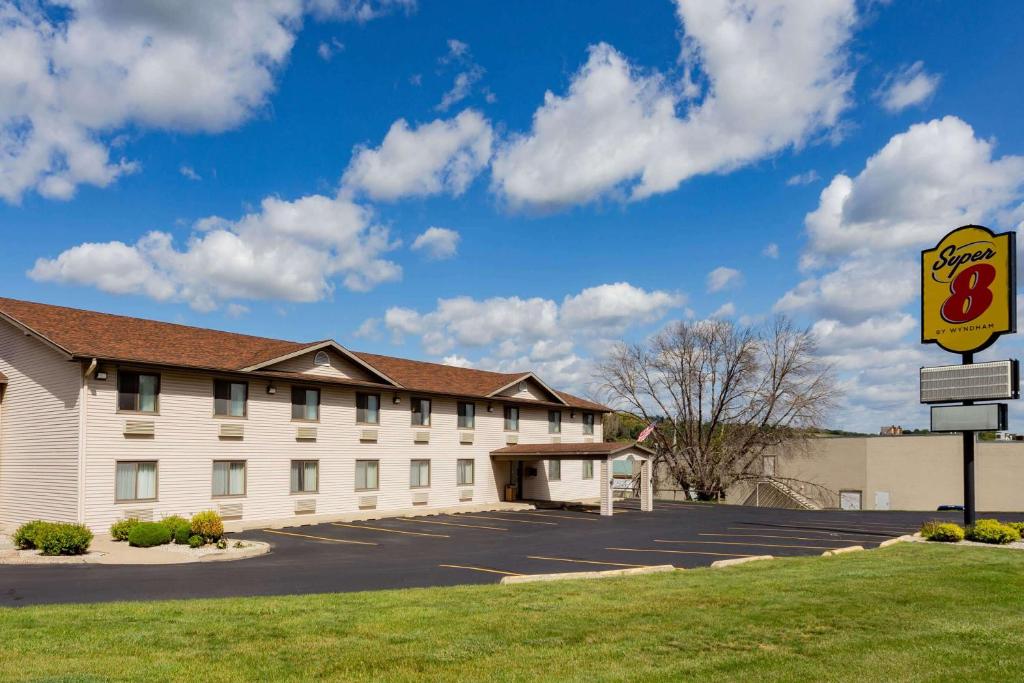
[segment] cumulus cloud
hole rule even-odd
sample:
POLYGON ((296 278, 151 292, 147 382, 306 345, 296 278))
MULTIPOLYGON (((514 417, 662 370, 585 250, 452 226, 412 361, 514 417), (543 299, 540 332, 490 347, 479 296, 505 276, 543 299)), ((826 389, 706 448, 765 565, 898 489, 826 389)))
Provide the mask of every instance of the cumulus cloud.
POLYGON ((786 182, 786 186, 801 186, 810 184, 820 180, 820 176, 818 175, 817 171, 812 169, 812 170, 799 174, 794 175, 788 178, 786 182))
POLYGON ((458 64, 462 70, 456 74, 452 87, 444 94, 440 103, 434 108, 438 111, 446 111, 470 95, 475 84, 482 79, 486 71, 474 61, 468 43, 455 39, 448 39, 448 53, 438 61, 443 65, 458 64))
POLYGON ((490 123, 479 113, 473 110, 465 110, 452 119, 444 120, 439 119, 413 128, 403 119, 395 121, 379 147, 358 147, 342 179, 343 185, 375 199, 392 200, 408 196, 423 196, 447 193, 457 196, 463 193, 471 182, 486 166, 491 156, 493 132, 490 123))
POLYGON ((612 46, 602 43, 591 47, 587 61, 574 76, 565 95, 546 92, 543 105, 534 113, 531 131, 513 137, 498 150, 493 166, 493 186, 514 206, 553 208, 592 201, 606 195, 621 195, 636 199, 671 190, 693 175, 730 170, 790 146, 800 146, 835 125, 848 105, 853 78, 844 52, 857 17, 853 0, 747 0, 743 2, 716 1, 678 3, 678 14, 684 28, 683 50, 684 78, 676 83, 659 73, 640 70, 612 46), (692 74, 699 71, 708 85, 702 99, 697 99, 692 74))
POLYGON ((927 73, 924 69, 924 62, 918 61, 913 64, 903 68, 889 75, 875 94, 876 99, 880 102, 883 108, 890 113, 897 113, 911 106, 922 104, 932 97, 941 80, 940 76, 927 73))
POLYGON ((764 257, 772 259, 777 259, 780 253, 778 244, 773 242, 766 245, 763 249, 761 253, 764 257))
POLYGON ((735 316, 736 308, 733 302, 727 302, 710 314, 709 318, 725 318, 735 316))
POLYGON ((431 259, 439 260, 451 258, 456 255, 460 236, 457 231, 439 227, 431 227, 416 237, 411 246, 413 250, 421 250, 431 259))
POLYGON ((708 293, 712 293, 739 286, 742 282, 742 273, 736 269, 723 266, 720 266, 709 272, 706 278, 706 285, 708 293))
POLYGON ((417 7, 417 0, 304 0, 309 10, 318 19, 327 20, 331 19, 338 20, 364 22, 387 15, 395 11, 413 12, 417 7))

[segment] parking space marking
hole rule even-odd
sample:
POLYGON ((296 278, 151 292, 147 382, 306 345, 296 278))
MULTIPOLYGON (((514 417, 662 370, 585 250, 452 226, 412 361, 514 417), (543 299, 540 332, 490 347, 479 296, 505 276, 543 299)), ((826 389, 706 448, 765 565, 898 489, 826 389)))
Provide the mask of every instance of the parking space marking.
POLYGON ((825 534, 833 536, 839 533, 844 533, 851 536, 859 536, 863 538, 874 539, 882 538, 881 534, 860 534, 856 532, 838 532, 826 530, 807 529, 799 528, 784 528, 772 527, 760 528, 756 526, 744 526, 740 527, 726 527, 726 531, 769 531, 779 533, 804 533, 825 534))
POLYGON ((523 574, 519 573, 482 567, 448 564, 440 564, 439 567, 469 570, 490 573, 511 576, 523 576, 523 574))
POLYGON ((580 521, 598 522, 600 520, 590 517, 582 517, 571 515, 566 515, 545 513, 530 511, 523 511, 516 514, 550 517, 555 518, 570 519, 580 521))
POLYGON ((649 565, 632 564, 612 562, 608 562, 567 558, 540 556, 527 556, 528 559, 564 562, 585 564, 615 566, 619 567, 636 568, 648 567, 649 565))
POLYGON ((825 519, 813 518, 805 520, 814 523, 846 523, 850 525, 869 526, 898 527, 903 527, 903 525, 890 522, 886 523, 880 522, 868 522, 849 518, 839 517, 832 519, 825 519))
POLYGON ((790 531, 802 533, 820 533, 824 534, 833 533, 842 533, 867 536, 888 538, 898 536, 901 532, 896 532, 876 530, 855 529, 836 527, 816 527, 758 524, 752 524, 742 528, 751 529, 757 529, 762 528, 781 531, 790 531))
POLYGON ((664 549, 647 549, 631 548, 609 547, 604 550, 631 552, 642 552, 689 555, 715 556, 728 557, 752 557, 753 555, 748 554, 701 551, 672 550, 664 549))
POLYGON ((671 540, 655 539, 654 542, 662 543, 683 544, 720 545, 730 545, 762 547, 770 547, 800 549, 813 549, 830 550, 834 548, 827 546, 791 545, 768 543, 744 542, 722 541, 679 540, 671 540))
POLYGON ((853 520, 806 520, 812 524, 834 524, 838 525, 841 524, 850 527, 858 527, 869 531, 868 527, 872 528, 870 530, 886 531, 891 530, 905 530, 914 527, 894 524, 868 523, 860 522, 853 520))
POLYGON ((450 526, 459 527, 474 528, 498 531, 507 531, 507 529, 505 528, 481 525, 476 525, 460 523, 439 521, 417 519, 411 518, 398 517, 393 519, 400 521, 450 526))
POLYGON ((533 520, 522 520, 503 517, 488 516, 486 515, 473 514, 469 519, 486 519, 535 525, 553 525, 557 527, 558 523, 533 520))
POLYGON ((376 527, 342 523, 331 523, 332 525, 342 527, 400 534, 427 537, 450 538, 449 535, 444 534, 421 532, 417 532, 376 527))
POLYGON ((287 532, 273 529, 263 529, 264 532, 269 533, 315 540, 335 543, 376 546, 380 544, 377 543, 364 541, 360 541, 341 539, 291 532, 287 532))
POLYGON ((862 540, 847 538, 831 538, 813 537, 791 536, 760 534, 744 534, 722 533, 699 533, 698 536, 741 538, 747 537, 752 538, 759 538, 799 540, 824 542, 849 543, 859 543, 863 542, 862 540))

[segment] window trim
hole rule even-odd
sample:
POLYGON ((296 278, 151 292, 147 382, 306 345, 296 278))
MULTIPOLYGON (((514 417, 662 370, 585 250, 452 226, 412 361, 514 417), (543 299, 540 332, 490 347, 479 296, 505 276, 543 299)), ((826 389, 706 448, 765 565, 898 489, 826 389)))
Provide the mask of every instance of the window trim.
POLYGON ((159 460, 115 460, 114 497, 115 504, 127 503, 154 502, 159 501, 159 485, 160 481, 159 474, 159 460), (122 499, 117 497, 117 471, 118 465, 125 464, 131 464, 135 465, 135 481, 134 488, 137 495, 138 489, 138 465, 141 463, 154 463, 155 473, 154 497, 150 498, 130 498, 122 499))
POLYGON ((248 419, 249 383, 247 380, 239 380, 219 378, 213 378, 213 403, 212 416, 217 419, 244 420, 248 419), (228 414, 218 414, 216 410, 217 402, 217 382, 224 382, 228 384, 241 384, 245 386, 245 396, 243 406, 243 416, 235 416, 228 414))
POLYGON ((432 411, 433 405, 432 399, 419 396, 414 396, 410 398, 410 423, 413 428, 428 428, 432 426, 432 411), (419 424, 414 421, 414 416, 417 414, 414 408, 415 405, 421 405, 420 401, 425 401, 429 404, 429 409, 427 413, 427 424, 419 424))
POLYGON ((355 460, 353 486, 355 492, 371 492, 380 490, 380 459, 365 459, 361 458, 355 460), (356 483, 356 478, 358 471, 358 467, 360 463, 376 463, 377 473, 377 486, 373 488, 360 488, 356 483))
POLYGON ((549 409, 548 414, 548 434, 562 434, 562 410, 549 409), (554 429, 554 423, 552 422, 552 418, 556 413, 558 416, 557 429, 554 429))
POLYGON ((313 365, 317 367, 331 367, 330 355, 327 351, 323 350, 319 350, 314 354, 313 365), (325 362, 321 362, 322 358, 325 362))
MULTIPOLYGON (((131 369, 133 368, 122 368, 118 367, 116 371, 116 387, 117 393, 116 404, 117 414, 145 415, 160 415, 160 411, 161 403, 160 398, 162 386, 162 374, 156 371, 131 369), (155 411, 142 411, 137 408, 133 410, 125 409, 121 409, 121 384, 123 374, 132 374, 140 376, 147 375, 156 377, 155 411)), ((140 405, 141 399, 139 398, 141 394, 136 392, 136 406, 140 405)))
POLYGON ((583 465, 582 480, 594 480, 594 460, 587 459, 582 461, 583 465), (589 476, 588 473, 588 466, 589 464, 589 476))
POLYGON ((591 436, 595 434, 596 418, 595 413, 587 411, 588 412, 582 412, 581 419, 582 430, 583 435, 591 436), (590 417, 589 430, 588 429, 587 417, 590 417))
POLYGON ((548 460, 548 464, 547 481, 562 481, 562 476, 561 460, 557 459, 548 460), (558 476, 556 477, 552 476, 552 466, 557 463, 558 476))
POLYGON ((503 412, 503 432, 518 433, 521 416, 521 410, 519 406, 511 405, 505 405, 503 412), (508 421, 508 410, 515 410, 516 412, 515 429, 510 429, 506 426, 508 421))
POLYGON ((244 459, 219 459, 212 459, 211 466, 211 499, 238 498, 243 498, 247 496, 248 476, 248 461, 244 459), (228 463, 228 489, 230 492, 230 465, 233 463, 242 463, 243 467, 243 492, 236 494, 229 493, 221 494, 217 494, 213 492, 213 470, 218 463, 228 463))
MULTIPOLYGON (((289 462, 289 470, 288 474, 290 495, 312 495, 320 493, 319 483, 320 485, 319 467, 320 459, 308 458, 304 459, 291 459, 289 462), (310 462, 316 462, 316 490, 291 490, 291 467, 296 463, 307 463, 310 462)), ((303 466, 300 470, 304 478, 305 469, 303 466)))
POLYGON ((474 401, 457 401, 456 419, 456 428, 459 430, 475 430, 476 404, 474 401), (472 424, 469 426, 462 426, 458 423, 462 418, 460 411, 463 406, 472 406, 473 411, 472 418, 472 424))
POLYGON ((458 458, 456 464, 456 486, 475 486, 475 458, 458 458), (459 479, 461 473, 460 464, 467 462, 471 464, 471 480, 467 482, 460 482, 459 479))
POLYGON ((318 423, 321 421, 322 391, 320 387, 309 385, 291 384, 292 392, 290 398, 290 408, 292 412, 291 422, 318 423), (317 418, 313 419, 307 418, 298 418, 294 416, 295 397, 294 393, 298 389, 306 391, 317 391, 317 418))
POLYGON ((427 458, 414 458, 410 460, 410 480, 409 489, 423 489, 431 487, 432 473, 432 468, 431 459, 427 458), (414 463, 421 463, 426 461, 427 465, 427 483, 423 484, 413 485, 411 482, 411 477, 412 467, 414 463))
MULTIPOLYGON (((381 421, 381 411, 382 409, 381 394, 373 392, 356 392, 355 395, 356 425, 379 426, 381 421), (361 396, 364 397, 374 396, 377 400, 377 422, 370 422, 359 419, 359 411, 361 410, 359 406, 359 400, 361 396)), ((364 408, 363 411, 368 410, 364 408)))

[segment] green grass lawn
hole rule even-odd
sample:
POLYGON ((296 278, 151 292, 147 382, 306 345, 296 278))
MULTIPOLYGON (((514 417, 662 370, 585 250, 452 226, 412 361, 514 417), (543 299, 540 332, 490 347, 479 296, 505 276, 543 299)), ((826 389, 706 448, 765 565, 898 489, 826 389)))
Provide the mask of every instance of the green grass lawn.
POLYGON ((1024 681, 1024 551, 904 544, 892 548, 831 558, 786 559, 719 570, 704 569, 610 580, 408 590, 288 597, 129 603, 0 609, 0 680, 305 680, 317 678, 435 681, 442 680, 675 681, 716 676, 717 680, 1024 681))

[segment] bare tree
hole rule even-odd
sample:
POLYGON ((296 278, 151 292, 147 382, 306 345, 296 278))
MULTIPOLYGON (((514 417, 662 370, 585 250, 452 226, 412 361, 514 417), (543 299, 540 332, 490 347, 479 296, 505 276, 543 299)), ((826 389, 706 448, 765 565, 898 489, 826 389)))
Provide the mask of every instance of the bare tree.
POLYGON ((823 418, 836 401, 837 387, 831 370, 816 358, 814 339, 809 330, 796 328, 789 319, 780 316, 761 328, 753 328, 722 320, 674 323, 645 343, 617 345, 602 363, 599 371, 608 403, 657 426, 646 445, 654 447, 658 464, 685 490, 695 490, 700 498, 709 499, 723 493, 732 483, 760 475, 760 456, 770 449, 800 441, 822 425, 823 418))

